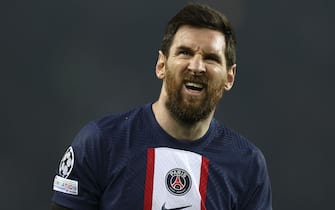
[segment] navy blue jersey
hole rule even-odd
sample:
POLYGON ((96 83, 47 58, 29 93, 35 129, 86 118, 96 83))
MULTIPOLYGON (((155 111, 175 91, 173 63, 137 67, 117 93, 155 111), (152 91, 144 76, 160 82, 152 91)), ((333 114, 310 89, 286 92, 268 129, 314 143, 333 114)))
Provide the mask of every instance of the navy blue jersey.
POLYGON ((89 210, 93 209, 110 210, 140 210, 170 210, 174 209, 197 210, 227 210, 231 209, 256 210, 272 210, 270 183, 265 161, 261 152, 245 138, 237 133, 221 125, 213 118, 208 131, 201 139, 195 141, 177 140, 166 133, 158 124, 151 109, 151 103, 143 106, 121 114, 109 116, 89 123, 80 131, 60 162, 59 169, 54 181, 54 195, 52 199, 55 203, 72 209, 89 210))

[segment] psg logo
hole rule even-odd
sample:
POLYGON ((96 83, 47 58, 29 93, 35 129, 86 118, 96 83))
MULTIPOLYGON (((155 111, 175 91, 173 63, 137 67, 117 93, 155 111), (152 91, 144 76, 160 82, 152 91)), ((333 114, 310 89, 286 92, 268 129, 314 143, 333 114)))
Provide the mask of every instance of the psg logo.
POLYGON ((183 169, 177 168, 170 170, 167 174, 165 180, 166 186, 169 192, 173 194, 174 195, 181 196, 185 194, 190 190, 191 186, 191 178, 188 172, 183 169))
POLYGON ((63 178, 67 178, 71 172, 72 169, 74 164, 74 153, 72 147, 70 146, 65 153, 63 157, 60 162, 59 169, 59 175, 63 177, 63 178))

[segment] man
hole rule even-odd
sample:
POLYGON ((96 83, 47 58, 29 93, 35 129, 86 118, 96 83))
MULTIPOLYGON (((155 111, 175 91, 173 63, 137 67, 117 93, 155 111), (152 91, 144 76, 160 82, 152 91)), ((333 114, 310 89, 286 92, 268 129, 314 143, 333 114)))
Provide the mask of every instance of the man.
POLYGON ((270 183, 264 158, 260 151, 244 137, 223 126, 213 118, 216 106, 224 93, 232 88, 236 73, 235 38, 234 33, 227 19, 220 13, 206 6, 197 4, 189 4, 182 9, 168 24, 156 65, 156 76, 163 81, 159 101, 136 108, 125 113, 105 117, 87 124, 78 134, 62 159, 54 183, 53 209, 76 209, 85 210, 98 209, 119 210, 123 209, 166 210, 170 209, 209 210, 240 209, 247 210, 272 210, 270 183))

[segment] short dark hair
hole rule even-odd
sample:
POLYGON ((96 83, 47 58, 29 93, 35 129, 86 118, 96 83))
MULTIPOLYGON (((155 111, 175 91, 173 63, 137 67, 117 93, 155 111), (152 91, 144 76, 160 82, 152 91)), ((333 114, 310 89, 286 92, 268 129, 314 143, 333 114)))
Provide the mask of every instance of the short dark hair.
POLYGON ((221 13, 213 9, 206 5, 194 3, 189 3, 182 9, 169 21, 167 26, 165 32, 161 45, 161 50, 165 56, 169 56, 169 51, 176 33, 179 28, 184 25, 187 25, 200 28, 206 28, 219 31, 223 33, 225 40, 226 45, 224 54, 226 59, 228 68, 236 63, 236 42, 235 33, 230 23, 226 17, 221 13))

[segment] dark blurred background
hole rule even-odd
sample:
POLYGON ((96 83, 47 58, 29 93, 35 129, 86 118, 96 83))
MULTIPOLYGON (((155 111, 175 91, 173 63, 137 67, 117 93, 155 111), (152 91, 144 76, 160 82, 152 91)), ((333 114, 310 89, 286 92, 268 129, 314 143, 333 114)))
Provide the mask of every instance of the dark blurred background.
MULTIPOLYGON (((1 209, 27 209, 42 210, 49 209, 53 178, 61 157, 77 132, 88 121, 109 114, 124 111, 136 106, 157 100, 161 83, 154 75, 155 63, 166 23, 187 1, 178 0, 162 1, 86 1, 15 0, 1 3, 0 12, 1 61, 0 66, 1 119, 0 171, 1 189, 0 193, 1 209)), ((204 2, 225 13, 235 26, 238 40, 238 67, 237 80, 232 91, 225 96, 217 110, 216 117, 225 124, 244 134, 262 150, 266 157, 272 182, 274 210, 301 210, 332 209, 335 192, 334 173, 334 110, 335 105, 333 84, 335 59, 334 1, 328 0, 309 1, 275 0, 212 0, 204 2)))

